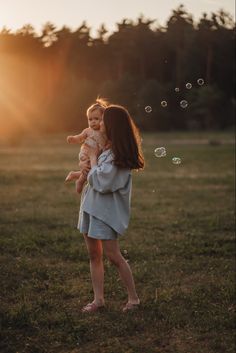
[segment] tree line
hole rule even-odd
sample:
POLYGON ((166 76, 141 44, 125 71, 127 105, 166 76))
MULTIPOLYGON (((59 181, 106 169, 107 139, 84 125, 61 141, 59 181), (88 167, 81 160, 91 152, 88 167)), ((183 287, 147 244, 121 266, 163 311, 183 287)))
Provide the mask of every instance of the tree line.
POLYGON ((235 101, 235 24, 230 15, 223 10, 210 14, 203 13, 197 23, 189 13, 182 4, 170 14, 165 26, 155 25, 155 20, 145 18, 141 16, 136 20, 123 19, 117 26, 117 30, 109 34, 103 23, 98 30, 96 38, 90 35, 91 29, 85 22, 74 31, 65 26, 59 29, 49 22, 44 25, 40 35, 36 33, 33 27, 29 24, 14 32, 4 27, 0 32, 0 115, 1 131, 19 133, 69 131, 79 131, 87 125, 85 113, 88 106, 93 103, 97 96, 106 97, 110 102, 125 105, 130 111, 139 127, 145 130, 159 130, 224 129, 232 127, 234 123, 235 101), (187 107, 182 108, 180 101, 187 100, 187 107), (198 84, 198 78, 202 79, 201 85, 198 84), (148 112, 147 106, 151 107, 148 112))

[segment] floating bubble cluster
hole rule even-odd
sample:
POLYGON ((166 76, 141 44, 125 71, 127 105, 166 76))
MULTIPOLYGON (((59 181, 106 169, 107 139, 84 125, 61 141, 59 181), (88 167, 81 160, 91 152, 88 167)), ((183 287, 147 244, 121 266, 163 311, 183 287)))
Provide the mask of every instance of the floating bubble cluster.
POLYGON ((176 165, 182 164, 181 163, 181 158, 177 157, 173 157, 172 159, 172 163, 176 165))
MULTIPOLYGON (((159 158, 161 157, 165 157, 167 153, 165 147, 159 147, 155 149, 154 152, 155 157, 159 158)), ((184 99, 180 101, 179 104, 182 109, 186 109, 187 108, 189 104, 187 100, 184 99)), ((182 162, 181 158, 177 157, 173 157, 172 159, 172 163, 175 165, 178 165, 182 163, 182 162)), ((205 83, 203 78, 198 78, 197 80, 197 84, 200 86, 204 85, 205 83)), ((166 108, 168 106, 168 102, 165 100, 164 100, 160 102, 160 105, 164 108, 166 108)), ((148 106, 145 107, 145 112, 147 113, 151 113, 152 111, 152 107, 148 105, 148 106)), ((192 83, 188 82, 185 85, 186 89, 190 90, 193 86, 192 83)), ((180 92, 180 88, 179 87, 175 87, 174 90, 176 93, 180 92)), ((155 193, 155 189, 154 190, 153 188, 152 193, 155 193)), ((167 63, 167 60, 165 60, 165 63, 167 63)))
POLYGON ((150 106, 146 106, 145 109, 146 113, 151 113, 152 111, 152 107, 150 106))
POLYGON ((166 151, 165 147, 158 147, 160 148, 156 148, 154 151, 154 155, 159 158, 160 157, 165 157, 166 155, 166 151))
POLYGON ((186 107, 187 109, 188 104, 189 103, 185 100, 182 100, 180 103, 181 108, 185 109, 186 107))
POLYGON ((161 106, 165 108, 165 106, 166 108, 168 104, 167 101, 163 100, 165 101, 161 101, 161 106))
POLYGON ((204 86, 204 80, 201 78, 200 77, 197 81, 198 85, 202 86, 203 84, 204 86))

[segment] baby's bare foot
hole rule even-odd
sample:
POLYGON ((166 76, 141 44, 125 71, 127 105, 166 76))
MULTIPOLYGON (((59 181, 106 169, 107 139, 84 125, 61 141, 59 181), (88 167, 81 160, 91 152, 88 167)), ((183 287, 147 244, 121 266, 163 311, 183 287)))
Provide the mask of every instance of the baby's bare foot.
POLYGON ((71 171, 67 176, 65 180, 65 182, 67 182, 71 181, 76 180, 80 177, 81 173, 82 172, 79 172, 71 171))

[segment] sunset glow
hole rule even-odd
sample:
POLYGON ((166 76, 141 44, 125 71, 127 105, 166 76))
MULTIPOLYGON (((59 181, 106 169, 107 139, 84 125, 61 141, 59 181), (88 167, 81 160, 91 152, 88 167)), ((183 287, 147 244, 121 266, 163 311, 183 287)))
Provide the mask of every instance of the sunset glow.
POLYGON ((0 0, 0 28, 5 26, 13 30, 20 29, 25 23, 31 23, 39 33, 43 24, 50 21, 58 27, 66 25, 74 29, 81 25, 85 20, 92 30, 92 34, 95 35, 98 28, 103 22, 109 31, 113 31, 116 27, 116 23, 121 21, 125 18, 135 20, 142 14, 147 17, 152 19, 156 19, 158 23, 164 25, 170 15, 172 10, 183 3, 188 11, 193 15, 195 19, 199 18, 203 12, 210 13, 218 10, 222 8, 234 17, 235 11, 235 7, 234 0, 187 0, 183 1, 177 0, 162 0, 158 1, 154 0, 137 0, 135 3, 123 0, 113 2, 108 0, 103 0, 96 2, 89 0, 85 2, 80 0, 53 0, 49 1, 45 0, 37 0, 33 1, 23 0, 22 1, 16 0, 0 0))
POLYGON ((122 0, 114 3, 107 0, 93 3, 89 0, 85 3, 80 0, 23 1, 13 0, 0 0, 0 127, 1 135, 23 136, 31 133, 57 132, 83 129, 87 126, 86 109, 98 96, 105 97, 112 102, 126 102, 144 128, 150 129, 155 128, 166 129, 174 127, 187 129, 196 128, 217 128, 230 126, 234 107, 234 44, 233 40, 234 28, 234 3, 230 0, 221 1, 215 0, 186 0, 183 5, 177 0, 137 0, 135 4, 122 0), (228 107, 227 119, 220 111, 223 105, 228 107), (178 114, 172 115, 174 104, 178 114), (188 122, 184 117, 188 112, 189 116, 188 122), (204 82, 200 86, 198 82, 200 78, 204 82), (154 118, 148 122, 147 115, 154 118), (222 57, 225 64, 222 68, 222 57), (172 96, 175 91, 175 102, 172 96))

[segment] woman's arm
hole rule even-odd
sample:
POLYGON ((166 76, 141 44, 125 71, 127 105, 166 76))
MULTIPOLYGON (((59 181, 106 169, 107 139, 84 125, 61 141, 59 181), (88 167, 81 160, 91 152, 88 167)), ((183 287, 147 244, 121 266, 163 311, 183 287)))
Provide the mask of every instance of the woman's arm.
POLYGON ((129 181, 131 177, 131 173, 130 169, 119 168, 113 164, 112 160, 107 159, 98 166, 97 161, 99 153, 99 148, 88 147, 88 155, 90 159, 91 166, 91 170, 89 171, 87 179, 91 187, 97 191, 101 193, 110 193, 116 191, 125 187, 129 181))
POLYGON ((125 187, 129 181, 131 177, 131 170, 123 168, 119 168, 111 162, 105 162, 98 166, 96 164, 92 167, 88 174, 87 180, 92 188, 97 191, 104 194, 107 193, 111 193, 125 187))

